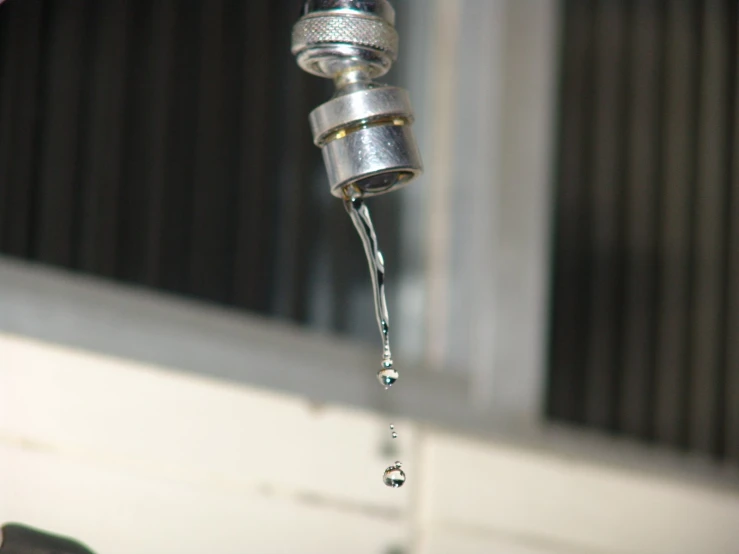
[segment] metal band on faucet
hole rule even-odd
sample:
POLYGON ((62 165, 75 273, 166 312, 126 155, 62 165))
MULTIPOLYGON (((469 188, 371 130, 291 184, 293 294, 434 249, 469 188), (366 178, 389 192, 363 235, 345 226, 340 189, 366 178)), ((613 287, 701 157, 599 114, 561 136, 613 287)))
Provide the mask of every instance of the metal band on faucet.
POLYGON ((292 49, 301 68, 314 75, 333 79, 337 89, 334 97, 311 112, 310 121, 315 144, 321 148, 327 171, 331 193, 341 199, 344 188, 351 185, 367 197, 385 193, 405 185, 422 172, 422 163, 412 130, 413 113, 407 92, 400 88, 379 84, 373 80, 385 74, 397 57, 398 37, 394 27, 395 13, 388 0, 308 0, 304 5, 301 18, 294 27, 292 49))

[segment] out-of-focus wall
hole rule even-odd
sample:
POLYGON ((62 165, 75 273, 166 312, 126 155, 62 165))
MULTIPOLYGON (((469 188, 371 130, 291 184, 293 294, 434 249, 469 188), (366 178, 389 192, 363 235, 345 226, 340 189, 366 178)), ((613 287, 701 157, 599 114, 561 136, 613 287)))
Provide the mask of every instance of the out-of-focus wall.
POLYGON ((445 372, 464 374, 470 379, 470 401, 492 420, 536 421, 540 416, 546 362, 551 194, 559 29, 559 3, 553 0, 410 0, 397 3, 401 46, 397 76, 410 91, 417 117, 414 125, 426 164, 424 177, 399 195, 403 205, 402 233, 399 238, 404 269, 393 304, 396 327, 402 336, 398 351, 407 345, 445 372))
POLYGON ((706 486, 569 458, 547 452, 454 435, 408 421, 396 420, 398 452, 389 452, 387 417, 334 405, 317 405, 296 397, 95 354, 8 335, 0 335, 0 521, 19 521, 79 537, 100 553, 299 553, 534 554, 577 553, 730 554, 739 542, 739 496, 706 486), (381 469, 394 458, 402 460, 410 478, 403 489, 389 490, 380 483, 381 469))

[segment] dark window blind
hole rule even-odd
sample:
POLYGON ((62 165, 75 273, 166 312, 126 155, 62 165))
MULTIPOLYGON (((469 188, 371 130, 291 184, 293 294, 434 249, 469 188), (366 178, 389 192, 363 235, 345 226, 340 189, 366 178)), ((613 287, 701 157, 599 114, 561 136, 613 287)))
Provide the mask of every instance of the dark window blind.
MULTIPOLYGON (((136 0, 9 0, 0 6, 0 253, 303 322, 311 320, 310 299, 318 262, 323 265, 333 309, 327 327, 346 328, 345 297, 355 280, 368 281, 361 246, 340 203, 329 195, 319 151, 312 143, 307 117, 309 111, 332 96, 332 83, 300 72, 290 52, 290 32, 300 10, 299 0, 199 0, 191 2, 136 0)), ((391 255, 398 213, 393 199, 377 204, 386 252, 391 255)))
POLYGON ((616 433, 739 463, 739 168, 738 5, 736 0, 602 1, 568 0, 563 3, 558 170, 556 176, 556 225, 548 412, 550 418, 616 433))

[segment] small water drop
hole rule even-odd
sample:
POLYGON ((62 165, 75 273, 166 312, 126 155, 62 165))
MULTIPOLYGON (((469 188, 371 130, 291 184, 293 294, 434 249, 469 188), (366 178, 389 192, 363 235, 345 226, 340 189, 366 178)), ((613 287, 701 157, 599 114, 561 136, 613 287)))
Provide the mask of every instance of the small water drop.
POLYGON ((405 482, 406 478, 405 474, 397 462, 395 465, 388 467, 385 471, 383 475, 383 481, 386 486, 394 488, 398 488, 402 486, 405 482))
POLYGON ((399 468, 403 465, 402 464, 400 461, 396 461, 394 465, 399 468))
POLYGON ((379 382, 387 389, 395 383, 399 377, 399 373, 390 366, 391 367, 385 367, 383 362, 383 368, 379 370, 377 374, 379 382))
POLYGON ((394 424, 390 424, 390 429, 393 430, 394 430, 395 426, 394 428, 394 424))
POLYGON ((396 432, 394 432, 392 434, 392 438, 394 439, 398 437, 396 436, 398 436, 396 432))

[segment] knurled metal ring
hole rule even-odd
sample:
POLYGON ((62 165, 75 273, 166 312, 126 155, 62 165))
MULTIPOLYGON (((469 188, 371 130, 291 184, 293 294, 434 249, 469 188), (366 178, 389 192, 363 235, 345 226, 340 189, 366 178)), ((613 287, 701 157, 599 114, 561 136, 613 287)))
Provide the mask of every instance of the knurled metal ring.
POLYGON ((398 45, 398 35, 395 28, 380 18, 342 15, 320 15, 307 16, 298 21, 293 28, 292 41, 292 53, 297 54, 314 45, 331 44, 344 44, 360 46, 381 51, 387 54, 393 61, 397 59, 398 45))

